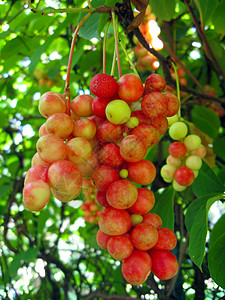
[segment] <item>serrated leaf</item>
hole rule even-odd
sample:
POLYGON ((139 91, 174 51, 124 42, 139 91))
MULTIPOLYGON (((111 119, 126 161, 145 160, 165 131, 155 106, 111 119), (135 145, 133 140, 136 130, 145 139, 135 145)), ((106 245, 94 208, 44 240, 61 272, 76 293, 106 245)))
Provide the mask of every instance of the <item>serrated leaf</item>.
POLYGON ((214 192, 220 193, 224 192, 225 188, 224 186, 216 175, 207 164, 203 161, 203 163, 198 175, 192 185, 192 189, 194 193, 197 197, 199 197, 212 193, 216 193, 214 192))
POLYGON ((208 261, 209 268, 211 277, 217 284, 223 288, 225 288, 225 275, 224 271, 225 257, 224 247, 225 243, 225 230, 224 232, 225 224, 225 214, 224 214, 215 225, 211 233, 209 246, 208 261))
POLYGON ((206 107, 196 105, 191 112, 191 115, 193 123, 203 132, 213 138, 214 138, 218 135, 218 131, 220 126, 220 120, 217 114, 208 108, 206 107))
POLYGON ((216 201, 221 199, 222 194, 214 193, 202 197, 195 200, 191 203, 187 210, 185 218, 185 224, 187 228, 189 235, 190 240, 189 241, 189 254, 192 261, 199 267, 200 271, 203 260, 205 252, 205 245, 207 232, 208 212, 212 204, 216 201))
POLYGON ((162 221, 162 226, 168 228, 172 230, 174 229, 174 197, 175 193, 173 188, 172 187, 171 185, 163 191, 159 191, 155 193, 155 204, 151 212, 153 212, 157 214, 161 217, 162 221))
POLYGON ((175 4, 176 6, 175 0, 161 0, 159 4, 159 1, 157 0, 150 0, 149 3, 152 9, 152 12, 156 15, 159 20, 169 21, 174 17, 175 11, 175 4))

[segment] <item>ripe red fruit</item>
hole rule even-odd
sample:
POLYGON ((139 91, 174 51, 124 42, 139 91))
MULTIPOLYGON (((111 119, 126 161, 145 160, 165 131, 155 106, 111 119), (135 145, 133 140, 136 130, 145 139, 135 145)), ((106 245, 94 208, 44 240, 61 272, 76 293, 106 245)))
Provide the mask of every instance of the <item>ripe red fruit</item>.
POLYGON ((151 124, 155 126, 158 130, 160 134, 161 135, 165 134, 168 129, 168 121, 166 117, 163 117, 159 118, 155 118, 151 119, 151 124))
POLYGON ((141 161, 129 163, 127 168, 128 172, 128 176, 130 180, 141 185, 147 185, 151 183, 152 183, 155 178, 156 174, 156 169, 153 163, 147 160, 141 160, 141 161))
POLYGON ((107 244, 109 240, 112 236, 104 233, 100 228, 97 232, 96 237, 97 244, 101 247, 99 248, 101 248, 105 250, 107 250, 107 244))
POLYGON ((167 116, 168 103, 167 99, 164 95, 159 92, 150 92, 150 93, 144 96, 141 103, 141 107, 144 114, 150 118, 156 118, 163 117, 167 116))
POLYGON ((187 186, 191 185, 194 181, 195 177, 193 171, 187 167, 181 167, 176 170, 174 177, 177 183, 182 186, 187 186))
POLYGON ((84 95, 79 95, 73 99, 70 103, 70 107, 73 112, 77 115, 81 117, 88 117, 92 115, 93 115, 92 104, 92 102, 94 98, 92 95, 82 94, 84 95))
POLYGON ((97 167, 91 177, 98 190, 102 191, 106 191, 112 182, 119 180, 119 176, 117 172, 114 169, 109 166, 105 165, 100 165, 102 166, 97 167))
POLYGON ((102 117, 95 115, 88 118, 88 119, 92 121, 92 123, 93 121, 96 127, 97 128, 98 128, 100 124, 104 122, 106 119, 102 117))
POLYGON ((41 180, 45 182, 47 182, 47 177, 48 167, 43 165, 35 165, 30 168, 27 173, 24 181, 24 185, 28 184, 27 183, 39 180, 41 180))
POLYGON ((119 260, 123 260, 130 256, 133 251, 134 247, 131 241, 128 237, 124 235, 119 235, 121 236, 114 236, 109 239, 107 245, 107 249, 109 253, 114 259, 119 260))
POLYGON ((160 75, 158 74, 152 74, 148 76, 145 82, 145 93, 150 93, 148 92, 156 91, 160 92, 164 90, 166 85, 165 79, 160 75))
POLYGON ((132 117, 136 117, 138 119, 139 123, 139 125, 144 124, 150 124, 151 122, 150 118, 149 118, 140 110, 135 110, 137 111, 132 111, 131 116, 132 117))
POLYGON ((94 114, 101 117, 105 117, 106 116, 105 111, 107 104, 112 100, 110 99, 97 97, 95 98, 94 98, 92 103, 92 107, 94 114))
POLYGON ((122 165, 124 161, 121 156, 120 153, 120 147, 113 143, 109 143, 104 146, 103 147, 99 152, 98 158, 100 163, 103 164, 105 164, 116 168, 122 165))
POLYGON ((179 158, 185 155, 186 151, 186 149, 185 145, 181 142, 174 142, 172 143, 171 143, 169 147, 169 151, 170 155, 171 155, 176 158, 179 158))
POLYGON ((136 214, 143 215, 147 213, 151 210, 155 203, 155 198, 153 193, 149 190, 145 188, 139 188, 137 189, 138 193, 138 196, 136 201, 128 210, 134 214, 136 214))
POLYGON ((125 161, 130 162, 135 162, 139 161, 144 158, 145 154, 146 156, 147 148, 144 143, 138 136, 134 135, 128 135, 121 141, 120 148, 120 152, 121 156, 125 161))
POLYGON ((56 92, 46 92, 40 97, 38 108, 40 113, 43 117, 47 118, 53 114, 58 112, 63 113, 66 111, 66 105, 63 99, 63 96, 60 94, 56 92))
POLYGON ((126 74, 122 76, 121 76, 118 81, 118 92, 119 98, 127 102, 133 102, 138 100, 142 97, 144 90, 143 84, 141 80, 137 75, 131 74, 126 74))
POLYGON ((175 248, 177 241, 176 235, 173 231, 168 228, 162 228, 158 229, 158 240, 154 247, 154 249, 161 250, 171 250, 175 248))
POLYGON ((91 79, 90 84, 90 91, 96 96, 104 98, 109 98, 115 95, 117 91, 117 83, 115 79, 111 76, 107 74, 101 73, 99 74, 97 74, 91 79))
POLYGON ((97 191, 96 196, 96 202, 102 207, 111 207, 108 202, 106 196, 106 192, 104 191, 97 191))
POLYGON ((142 223, 146 223, 151 225, 155 227, 157 229, 159 229, 162 225, 162 219, 156 214, 152 212, 151 212, 147 213, 147 214, 143 216, 143 220, 142 223))
POLYGON ((113 124, 107 120, 100 124, 97 131, 97 135, 99 139, 100 140, 104 142, 115 142, 119 140, 122 137, 123 133, 123 125, 117 125, 113 124))
POLYGON ((93 138, 95 136, 96 132, 97 129, 95 124, 94 123, 94 122, 89 119, 82 119, 75 121, 73 125, 73 135, 76 137, 82 137, 88 139, 88 140, 93 138))
POLYGON ((178 112, 180 104, 179 105, 179 101, 177 97, 177 96, 172 93, 168 92, 164 92, 163 94, 166 98, 168 102, 167 115, 167 117, 169 117, 173 116, 178 112))
POLYGON ((129 214, 126 210, 122 210, 113 208, 103 208, 99 216, 99 221, 98 221, 100 229, 105 233, 109 235, 121 235, 129 231, 131 227, 131 219, 129 214))
POLYGON ((137 199, 138 195, 138 192, 136 187, 132 182, 125 180, 119 180, 114 182, 109 186, 109 187, 107 191, 106 196, 108 203, 113 207, 119 209, 126 209, 130 207, 134 204, 137 199))
POLYGON ((131 240, 135 248, 139 249, 140 250, 148 250, 154 247, 158 240, 158 233, 157 229, 153 226, 149 224, 145 223, 142 223, 134 227, 131 233, 131 240))
POLYGON ((131 284, 134 285, 139 285, 144 283, 149 275, 151 271, 152 262, 151 259, 150 255, 145 251, 138 250, 134 250, 130 256, 124 260, 123 264, 122 265, 122 274, 126 281, 131 284))
POLYGON ((147 148, 150 147, 151 147, 156 144, 157 144, 160 138, 160 134, 157 128, 154 126, 150 124, 142 124, 138 126, 132 131, 132 134, 138 136, 144 143, 147 148))
POLYGON ((82 177, 89 177, 93 174, 95 170, 98 165, 97 153, 93 152, 92 153, 89 159, 88 158, 85 162, 78 164, 76 164, 77 167, 80 171, 82 175, 82 177))
POLYGON ((170 252, 166 250, 150 250, 149 253, 152 259, 152 272, 153 272, 155 276, 162 280, 166 280, 170 279, 175 276, 178 271, 179 266, 176 258, 175 255, 170 252))

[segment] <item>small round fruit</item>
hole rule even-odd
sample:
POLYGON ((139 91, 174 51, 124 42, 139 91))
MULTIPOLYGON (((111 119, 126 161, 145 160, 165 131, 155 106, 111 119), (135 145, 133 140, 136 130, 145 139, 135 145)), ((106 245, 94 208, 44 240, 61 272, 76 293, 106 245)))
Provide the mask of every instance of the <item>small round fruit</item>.
POLYGON ((111 100, 107 98, 105 98, 97 97, 93 99, 92 103, 92 107, 94 114, 101 117, 105 117, 106 116, 105 111, 106 107, 111 100))
POLYGON ((133 251, 134 247, 131 241, 127 236, 123 235, 118 235, 120 236, 114 236, 110 238, 107 244, 107 249, 109 253, 113 258, 117 260, 122 261, 128 257, 130 256, 133 251))
POLYGON ((67 152, 67 157, 72 163, 77 164, 81 164, 86 162, 91 156, 92 152, 92 148, 88 140, 82 137, 76 137, 72 139, 66 144, 67 152))
POLYGON ((144 143, 138 136, 134 135, 128 135, 121 141, 120 148, 120 153, 123 159, 128 162, 137 162, 144 158, 145 154, 146 156, 147 148, 144 143))
POLYGON ((175 115, 171 117, 167 117, 168 122, 168 126, 170 126, 175 123, 178 122, 179 119, 177 114, 175 114, 175 115))
POLYGON ((148 76, 145 82, 145 93, 148 93, 152 91, 156 91, 160 92, 164 90, 166 85, 165 79, 160 75, 158 74, 152 74, 148 76))
POLYGON ((153 91, 143 97, 141 104, 141 107, 144 114, 150 118, 154 118, 165 117, 167 116, 167 110, 168 102, 166 98, 163 94, 159 92, 153 91))
POLYGON ((187 167, 181 167, 176 170, 174 177, 177 183, 182 186, 187 186, 191 185, 194 181, 195 178, 194 175, 193 171, 187 167))
POLYGON ((166 250, 151 250, 153 251, 149 251, 152 261, 152 272, 153 272, 155 276, 162 280, 168 280, 175 276, 178 271, 179 268, 177 260, 174 254, 166 250))
POLYGON ((160 138, 160 134, 158 130, 154 125, 150 124, 142 124, 138 126, 132 131, 132 134, 137 136, 143 141, 147 148, 150 147, 151 147, 156 144, 157 144, 160 138))
POLYGON ((95 136, 97 128, 93 121, 92 121, 88 119, 82 119, 75 121, 73 125, 73 135, 76 137, 82 137, 89 140, 90 139, 91 139, 95 136))
POLYGON ((183 122, 179 122, 181 121, 177 122, 171 125, 171 127, 169 129, 169 134, 172 139, 176 140, 180 140, 184 138, 187 134, 188 133, 188 129, 187 125, 183 122))
POLYGON ((27 184, 26 185, 23 190, 23 198, 24 206, 27 210, 32 211, 39 211, 44 208, 47 204, 50 198, 51 194, 50 190, 49 185, 41 180, 36 180, 38 181, 34 181, 27 184))
POLYGON ((77 115, 81 117, 88 117, 92 115, 93 115, 92 104, 94 98, 92 95, 84 94, 83 95, 79 95, 73 99, 70 103, 70 109, 77 115))
POLYGON ((129 231, 131 227, 131 219, 129 213, 125 210, 121 210, 109 207, 110 208, 103 208, 99 216, 99 221, 98 221, 100 229, 105 233, 109 235, 121 235, 129 231))
POLYGON ((153 163, 147 160, 139 160, 141 161, 129 163, 127 168, 128 172, 128 176, 130 180, 141 185, 147 185, 153 182, 155 178, 156 174, 156 169, 153 163))
POLYGON ((100 74, 97 74, 91 79, 90 84, 90 91, 96 96, 104 98, 109 98, 115 95, 117 91, 117 83, 115 79, 111 76, 107 74, 103 73, 98 73, 100 74))
POLYGON ((97 167, 91 177, 96 187, 99 191, 106 191, 111 184, 116 181, 119 180, 119 176, 115 169, 114 169, 111 167, 106 165, 102 165, 98 167, 97 167))
POLYGON ((177 182, 174 178, 172 185, 173 185, 173 189, 176 191, 181 192, 185 190, 186 188, 186 186, 183 186, 177 183, 177 182))
POLYGON ((158 230, 158 240, 154 247, 154 249, 161 250, 170 250, 174 249, 177 243, 177 239, 176 235, 173 231, 168 228, 161 228, 159 229, 158 230))
POLYGON ((172 143, 171 143, 169 147, 169 151, 170 155, 171 155, 176 158, 179 158, 184 156, 186 152, 186 148, 184 144, 180 142, 174 142, 172 143))
POLYGON ((165 165, 161 168, 160 173, 163 179, 167 180, 171 180, 171 182, 174 178, 174 175, 177 169, 176 167, 172 165, 167 165, 167 164, 165 165))
POLYGON ((98 158, 100 163, 101 164, 105 164, 112 167, 116 168, 122 165, 124 161, 121 156, 120 154, 120 150, 119 146, 113 143, 107 143, 99 152, 98 158))
POLYGON ((199 170, 201 168, 202 164, 202 160, 199 156, 193 155, 191 155, 187 157, 185 161, 185 163, 186 167, 187 167, 193 170, 199 170))
POLYGON ((170 118, 176 115, 178 111, 180 106, 179 101, 177 97, 177 96, 172 93, 168 92, 166 92, 162 94, 167 98, 168 102, 168 104, 167 117, 171 117, 170 118))
POLYGON ((40 97, 38 108, 40 113, 43 117, 47 118, 53 114, 56 113, 65 113, 66 111, 66 105, 63 99, 63 96, 60 94, 56 92, 46 92, 40 97))
POLYGON ((126 126, 131 129, 132 129, 138 126, 139 125, 139 121, 138 118, 134 117, 130 117, 130 119, 126 122, 126 126))
POLYGON ((152 262, 149 254, 145 251, 138 250, 134 250, 131 255, 127 258, 126 258, 122 264, 122 274, 126 281, 131 284, 134 285, 139 285, 144 283, 148 277, 151 271, 152 262))
POLYGON ((110 102, 109 102, 106 108, 105 113, 106 111, 106 116, 108 120, 109 121, 114 124, 121 124, 125 123, 130 119, 131 113, 129 105, 124 101, 122 100, 114 100, 110 102))
POLYGON ((122 137, 123 133, 123 125, 117 125, 113 124, 107 120, 100 124, 97 130, 97 135, 100 141, 105 142, 117 142, 122 137))
POLYGON ((123 169, 121 170, 120 170, 119 174, 121 178, 125 178, 124 179, 128 177, 128 173, 127 169, 123 169))
POLYGON ((171 165, 177 168, 178 168, 182 165, 182 161, 181 158, 176 158, 170 155, 167 157, 166 163, 169 165, 171 165))
POLYGON ((142 223, 143 219, 143 216, 139 214, 131 214, 130 217, 131 215, 131 219, 132 227, 137 226, 137 225, 142 223))
POLYGON ((143 84, 141 80, 137 75, 131 74, 126 74, 122 76, 121 76, 118 81, 118 92, 119 98, 127 102, 133 102, 138 100, 142 97, 144 90, 143 84))
POLYGON ((100 247, 101 248, 105 250, 107 250, 107 244, 109 240, 112 236, 104 233, 101 229, 98 229, 96 236, 96 239, 97 243, 100 247))
POLYGON ((195 150, 199 148, 201 144, 201 138, 197 135, 193 134, 189 134, 191 135, 186 136, 184 140, 184 144, 187 149, 187 150, 191 151, 195 150))
POLYGON ((162 220, 159 215, 156 214, 152 212, 151 212, 147 213, 147 214, 143 216, 143 223, 145 223, 149 224, 153 226, 157 229, 159 229, 162 225, 162 220))
POLYGON ((131 213, 140 215, 144 215, 150 211, 153 207, 155 203, 155 198, 153 192, 146 188, 138 188, 137 191, 138 191, 138 195, 137 199, 133 205, 128 209, 131 213))
POLYGON ((206 155, 207 153, 205 146, 201 144, 197 149, 190 152, 190 154, 199 156, 202 160, 206 155))
POLYGON ((67 138, 72 132, 73 130, 73 121, 71 118, 71 117, 64 113, 54 113, 56 114, 52 114, 47 120, 45 124, 45 127, 48 134, 54 134, 59 137, 63 139, 67 138))
POLYGON ((145 223, 142 223, 134 227, 131 233, 131 240, 135 248, 139 249, 140 250, 148 250, 154 247, 158 240, 158 233, 157 229, 153 226, 149 224, 145 223))
POLYGON ((138 191, 135 185, 131 182, 127 180, 120 180, 113 182, 109 187, 107 191, 106 196, 108 203, 113 207, 119 209, 126 209, 130 207, 136 202, 138 195, 138 191))

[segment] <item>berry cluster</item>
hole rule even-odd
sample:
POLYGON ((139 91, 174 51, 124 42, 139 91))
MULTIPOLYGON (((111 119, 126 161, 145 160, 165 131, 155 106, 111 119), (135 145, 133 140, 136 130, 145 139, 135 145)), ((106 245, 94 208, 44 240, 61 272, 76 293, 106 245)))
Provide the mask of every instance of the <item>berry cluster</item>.
MULTIPOLYGON (((165 80, 159 74, 152 74, 146 80, 144 86, 140 78, 133 74, 125 74, 117 80, 106 74, 96 74, 90 82, 90 90, 94 96, 90 95, 79 95, 68 103, 61 94, 53 92, 46 92, 39 100, 39 113, 48 120, 40 127, 37 145, 37 152, 32 159, 32 166, 27 173, 23 192, 24 200, 24 205, 28 210, 37 211, 41 209, 48 203, 51 193, 57 199, 63 202, 71 201, 78 196, 83 185, 95 185, 96 191, 96 201, 102 208, 98 218, 98 224, 101 231, 106 235, 112 238, 108 247, 111 254, 113 246, 123 257, 115 256, 123 262, 123 274, 126 280, 133 284, 140 284, 144 282, 152 269, 154 274, 162 279, 168 279, 175 275, 178 268, 177 261, 174 255, 170 252, 175 246, 175 234, 167 229, 159 229, 161 225, 156 227, 143 221, 154 204, 154 195, 148 188, 137 188, 135 184, 148 185, 152 183, 156 175, 156 169, 153 163, 144 158, 147 152, 147 148, 151 147, 159 141, 160 135, 164 134, 168 127, 167 117, 172 117, 178 112, 179 102, 176 96, 169 92, 161 93, 165 88, 165 80), (130 245, 127 253, 122 246, 114 246, 114 241, 121 240, 130 245)), ((97 209, 94 203, 94 210, 97 209)))
POLYGON ((82 185, 82 191, 85 198, 85 200, 83 204, 81 206, 81 210, 85 211, 84 212, 84 216, 83 217, 86 222, 94 223, 98 223, 98 219, 100 212, 100 211, 95 199, 96 197, 95 195, 96 189, 91 179, 89 178, 83 178, 82 185))
MULTIPOLYGON (((140 30, 143 35, 148 43, 153 46, 153 47, 156 51, 161 50, 161 46, 157 46, 162 43, 159 39, 158 36, 160 33, 160 29, 157 24, 155 15, 151 12, 151 8, 152 7, 148 6, 144 17, 139 27, 140 30)), ((134 42, 136 45, 134 48, 134 52, 137 57, 137 62, 136 66, 138 70, 138 71, 142 72, 146 71, 150 71, 158 69, 159 65, 159 63, 156 57, 150 53, 140 44, 138 40, 134 36, 134 42)))
POLYGON ((169 129, 169 133, 170 137, 176 141, 170 144, 169 149, 169 155, 167 158, 166 164, 161 169, 161 176, 163 177, 164 181, 173 183, 173 188, 177 191, 183 191, 194 182, 194 180, 198 175, 199 170, 202 165, 202 158, 204 158, 206 154, 206 148, 201 143, 201 139, 198 135, 192 134, 187 135, 188 131, 188 127, 185 123, 181 121, 177 121, 172 124, 169 129))

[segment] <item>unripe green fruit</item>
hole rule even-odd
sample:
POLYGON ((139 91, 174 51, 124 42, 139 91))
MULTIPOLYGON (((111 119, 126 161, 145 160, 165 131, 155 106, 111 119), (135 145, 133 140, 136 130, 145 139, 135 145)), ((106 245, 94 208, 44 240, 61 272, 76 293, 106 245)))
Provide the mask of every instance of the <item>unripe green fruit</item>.
POLYGON ((132 129, 138 126, 139 125, 139 121, 138 118, 134 117, 130 117, 130 119, 126 122, 126 126, 131 129, 132 129))
POLYGON ((177 114, 171 117, 167 117, 168 122, 168 126, 170 126, 175 123, 178 122, 178 115, 177 114))
POLYGON ((168 180, 172 180, 174 178, 175 170, 176 172, 176 167, 172 165, 166 165, 168 164, 164 165, 161 169, 160 173, 163 178, 164 179, 168 180))
POLYGON ((201 139, 198 135, 192 134, 185 137, 184 142, 184 146, 185 144, 186 149, 191 151, 195 150, 199 148, 201 144, 201 139))
POLYGON ((176 191, 181 192, 185 190, 186 188, 186 186, 182 186, 176 182, 175 178, 173 181, 173 189, 176 191))
POLYGON ((199 157, 195 155, 190 155, 190 157, 189 155, 185 161, 185 165, 189 168, 193 170, 199 170, 201 168, 202 164, 202 159, 199 157))
POLYGON ((129 120, 131 115, 131 111, 129 106, 125 101, 121 100, 117 99, 119 100, 114 100, 108 103, 105 110, 107 119, 112 123, 117 125, 125 123, 129 120))
POLYGON ((184 138, 187 134, 188 133, 188 129, 187 125, 183 122, 177 122, 173 124, 172 124, 170 128, 169 129, 169 134, 172 139, 176 140, 180 140, 184 138))
POLYGON ((126 169, 122 169, 119 173, 120 177, 123 178, 127 178, 128 176, 128 170, 126 169))
POLYGON ((143 217, 141 215, 137 214, 133 214, 129 217, 131 217, 131 221, 132 227, 136 226, 141 223, 142 223, 143 219, 143 217))

